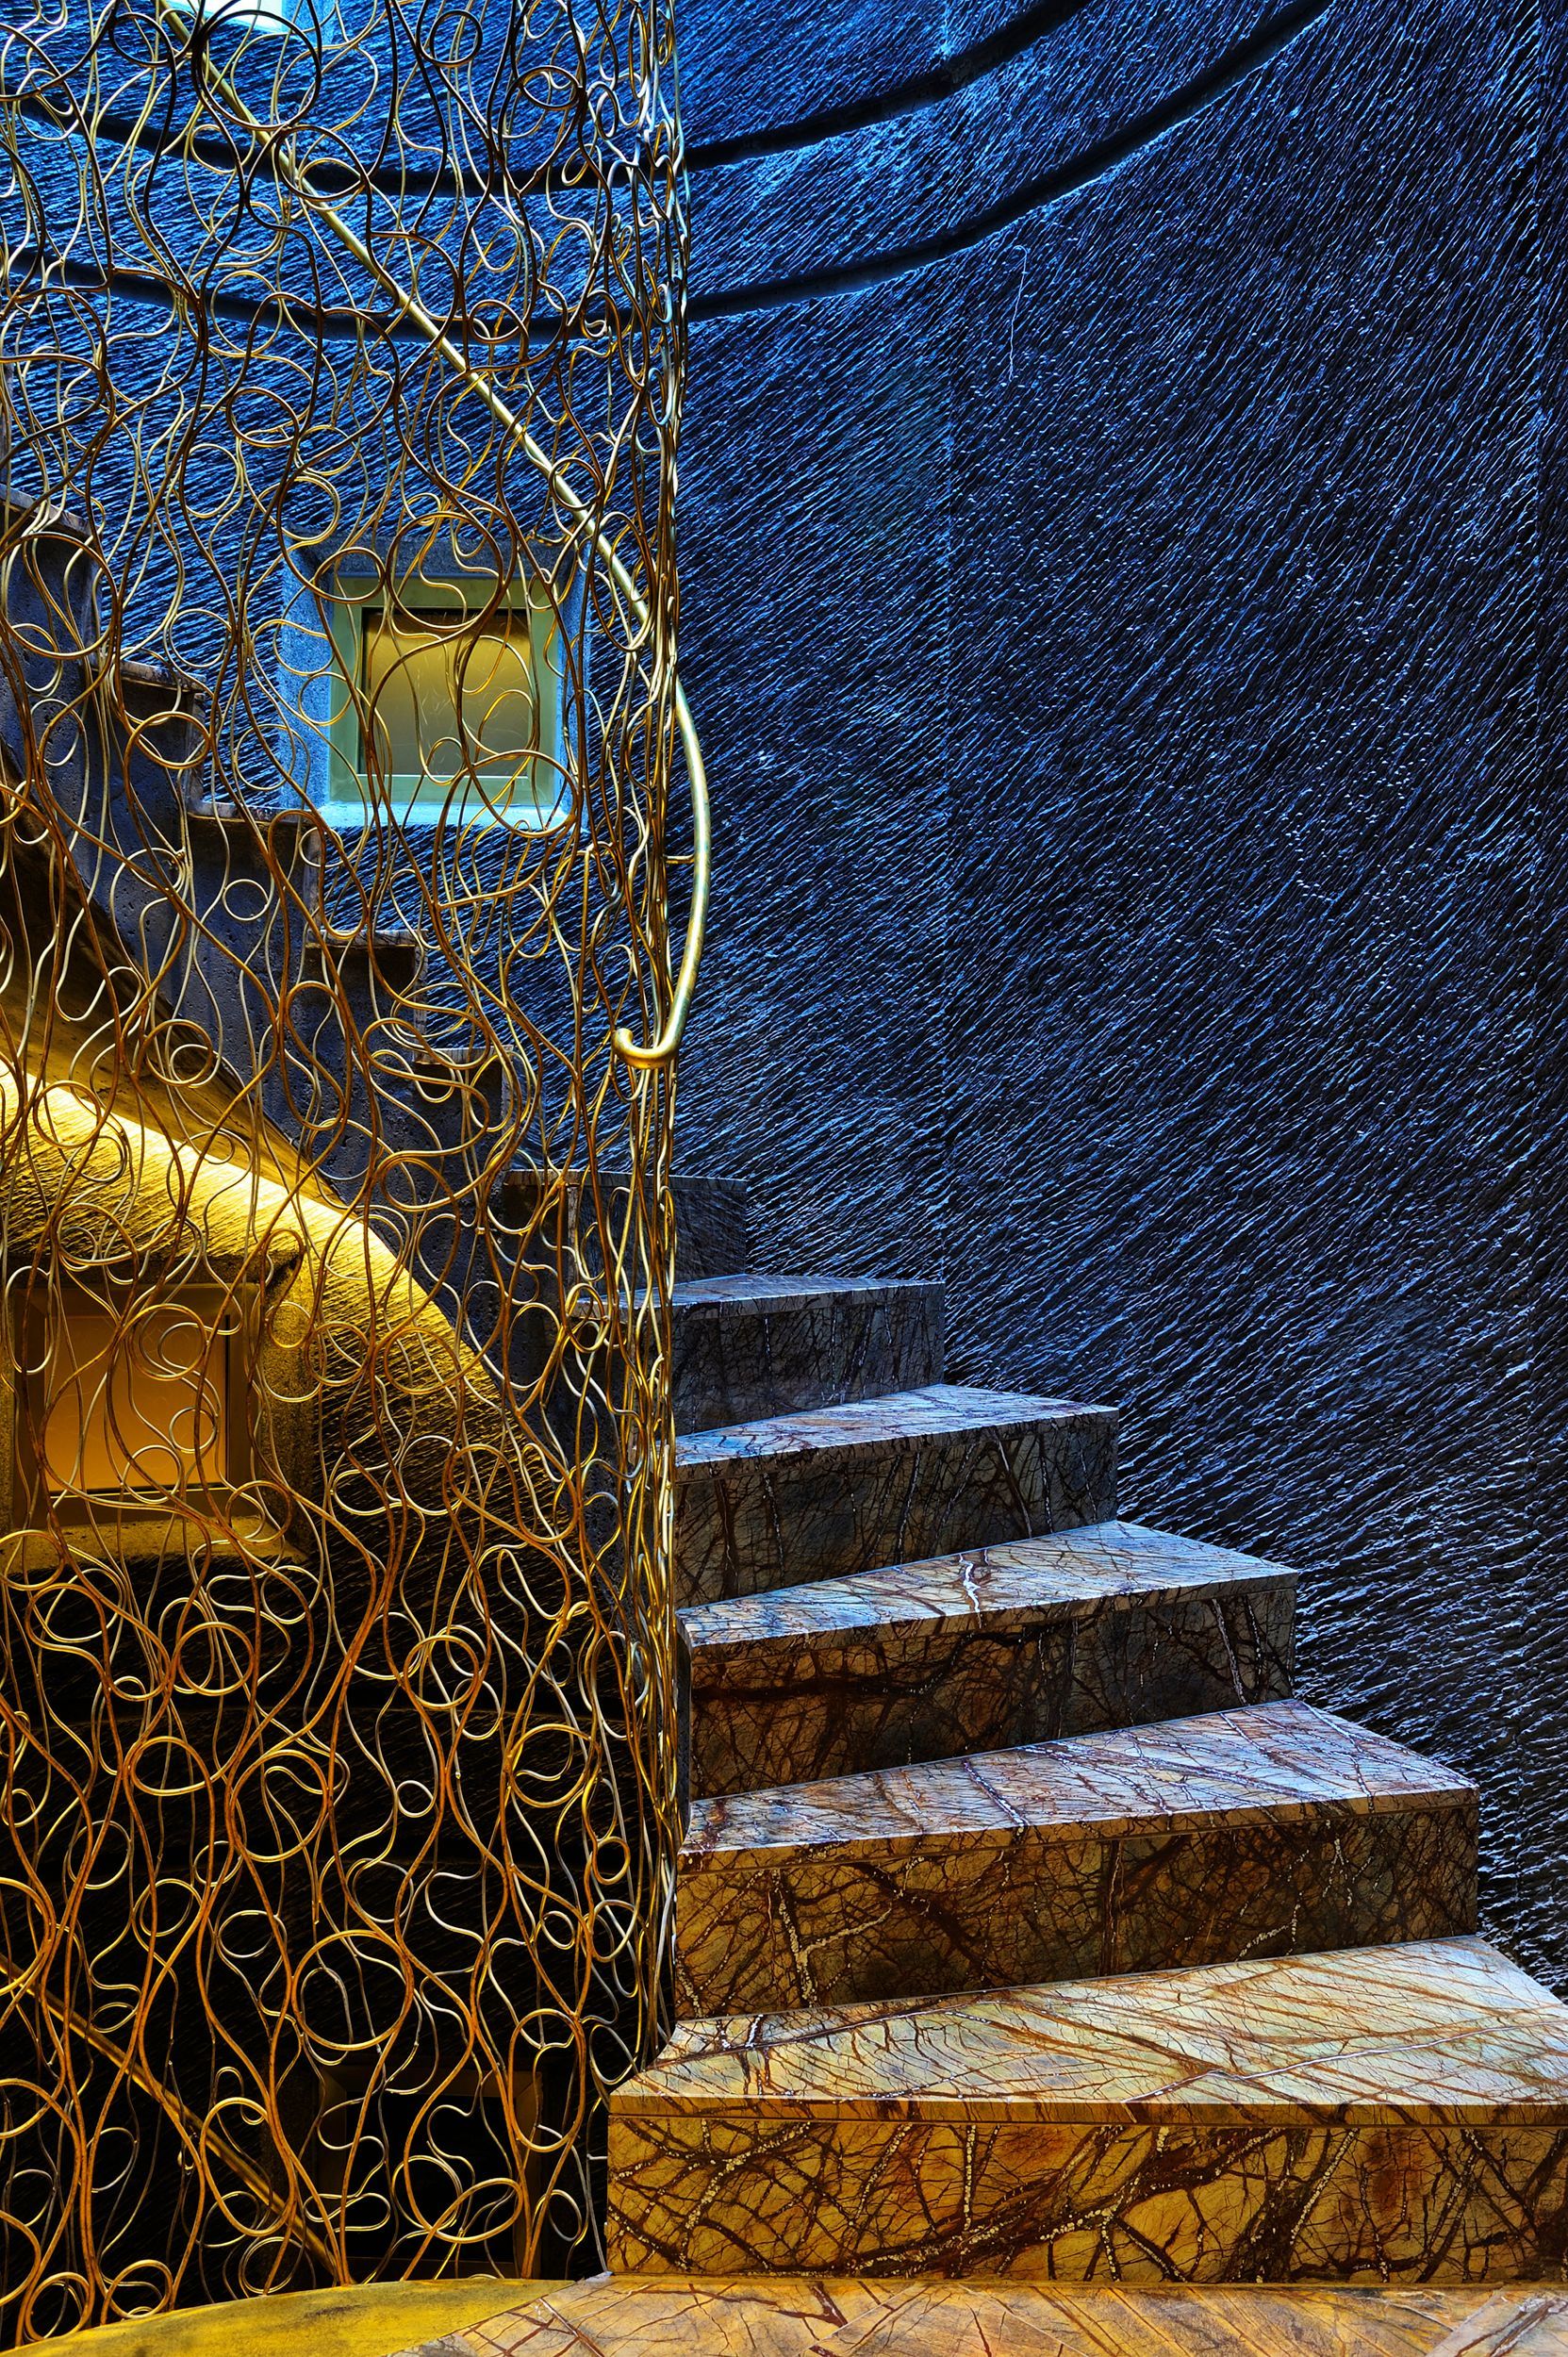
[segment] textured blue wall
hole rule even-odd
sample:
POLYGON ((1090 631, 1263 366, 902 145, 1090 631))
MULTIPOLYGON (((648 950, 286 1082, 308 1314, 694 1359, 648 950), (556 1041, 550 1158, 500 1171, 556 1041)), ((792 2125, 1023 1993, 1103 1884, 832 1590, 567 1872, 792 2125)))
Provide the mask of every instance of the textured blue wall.
POLYGON ((681 1088, 685 1161, 750 1177, 774 1262, 945 1273, 958 1372, 1121 1405, 1129 1510, 1301 1566, 1306 1690, 1465 1767, 1483 1786, 1488 1925, 1548 1977, 1568 1982, 1568 1714, 1562 1306, 1568 1286, 1560 971, 1568 895, 1560 748, 1564 424, 1555 374, 1561 26, 1502 0, 1103 0, 1029 8, 866 0, 685 0, 682 92, 695 172, 695 325, 683 480, 684 659, 718 798, 713 939, 681 1088))

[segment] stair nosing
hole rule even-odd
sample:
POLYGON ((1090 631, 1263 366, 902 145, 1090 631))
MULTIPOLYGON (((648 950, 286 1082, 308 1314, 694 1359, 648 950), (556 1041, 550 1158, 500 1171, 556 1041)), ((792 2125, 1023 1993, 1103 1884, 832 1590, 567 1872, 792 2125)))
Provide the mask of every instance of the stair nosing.
POLYGON ((861 1771, 797 1785, 776 1785, 695 1800, 680 1858, 681 1876, 742 1871, 745 1860, 890 1859, 961 1841, 966 1849, 1011 1846, 1023 1832, 1045 1847, 1186 1833, 1207 1828, 1231 1829, 1470 1808, 1479 1801, 1476 1786, 1457 1772, 1389 1739, 1296 1698, 1288 1698, 1124 1728, 1108 1729, 888 1769, 861 1771), (1095 1807, 1093 1793, 1076 1788, 1072 1807, 1056 1816, 1022 1814, 982 1782, 986 1772, 1012 1760, 1039 1767, 1044 1784, 1052 1767, 1081 1776, 1098 1749, 1135 1754, 1168 1730, 1237 1730, 1238 1750, 1270 1724, 1284 1728, 1311 1726, 1346 1735, 1352 1760, 1414 1763, 1425 1780, 1378 1788, 1360 1785, 1337 1790, 1227 1799, 1218 1788, 1208 1801, 1095 1807), (899 1821, 898 1789, 906 1787, 912 1805, 924 1782, 939 1806, 945 1788, 956 1799, 976 1792, 981 1814, 965 1822, 954 1806, 947 1822, 899 1821), (787 1812, 793 1805, 804 1819, 814 1804, 830 1820, 834 1795, 847 1804, 866 1803, 867 1818, 840 1832, 788 1832, 787 1812), (759 1818, 771 1806, 784 1820, 774 1836, 699 1840, 700 1830, 710 1820, 759 1818), (887 1826, 874 1825, 874 1804, 886 1795, 887 1826))
POLYGON ((771 1314, 784 1315, 829 1303, 865 1304, 875 1307, 899 1298, 941 1297, 943 1287, 933 1280, 892 1278, 846 1278, 805 1272, 772 1275, 761 1271, 678 1280, 671 1289, 671 1309, 682 1313, 684 1323, 724 1322, 771 1314), (705 1294, 705 1288, 744 1282, 777 1290, 705 1294))
POLYGON ((1094 1419, 1114 1423, 1117 1411, 1106 1406, 1032 1394, 992 1392, 977 1387, 942 1383, 687 1432, 675 1438, 676 1475, 706 1475, 723 1469, 833 1454, 844 1459, 919 1448, 922 1444, 949 1440, 997 1438, 1025 1433, 1045 1425, 1094 1419), (850 1424, 876 1408, 894 1409, 916 1401, 930 1402, 933 1393, 953 1393, 1005 1403, 1019 1411, 878 1432, 837 1434, 832 1429, 832 1418, 850 1424), (756 1445, 711 1445, 751 1433, 767 1437, 756 1445))
MULTIPOLYGON (((1166 1540, 1173 1536, 1116 1517, 1106 1521, 850 1574, 679 1607, 679 1615, 695 1660, 704 1651, 730 1653, 738 1648, 796 1647, 815 1640, 872 1641, 880 1629, 987 1625, 1001 1631, 1047 1616, 1076 1620, 1102 1611, 1187 1599, 1197 1602, 1255 1589, 1296 1588, 1302 1574, 1294 1568, 1222 1547, 1207 1548, 1214 1563, 1201 1574, 1188 1578, 1154 1572, 1133 1584, 1106 1585, 992 1607, 983 1596, 972 1597, 965 1607, 948 1609, 908 1594, 893 1594, 875 1617, 823 1618, 823 1608, 840 1601, 846 1612, 862 1599, 876 1600, 876 1585, 945 1565, 1028 1569, 1015 1560, 1033 1550, 1073 1553, 1076 1542, 1093 1542, 1097 1534, 1120 1530, 1166 1540), (708 1636, 703 1624, 724 1618, 739 1623, 732 1634, 708 1636), (777 1615, 785 1625, 748 1631, 744 1623, 777 1615), (800 1613, 798 1625, 788 1625, 791 1611, 800 1613)), ((1177 1541, 1197 1550, 1208 1542, 1177 1541)))
MULTIPOLYGON (((1568 2010, 1492 1944, 1472 1934, 1439 1939, 1140 1972, 1011 1988, 691 2018, 680 2023, 661 2057, 614 2090, 611 2123, 671 2117, 886 2120, 914 2124, 1114 2123, 1258 2124, 1485 2123, 1568 2127, 1568 2010), (1092 2056, 1097 2044, 1161 2051, 1153 2008, 1164 1998, 1179 2009, 1184 1993, 1313 1973, 1355 1990, 1391 1959, 1480 1965, 1512 1990, 1511 2001, 1468 2010, 1453 1999, 1454 2027, 1397 2032, 1410 2056, 1452 2057, 1480 2044, 1477 2069, 1498 2077, 1497 2030, 1516 2024, 1522 2052, 1539 2056, 1549 2021, 1561 2087, 1537 2094, 1518 2083, 1507 2093, 1412 2092, 1389 2060, 1389 2091, 1371 2097, 1358 2089, 1313 2095, 1262 2085, 1201 2092, 1200 2075, 1238 2078, 1245 2067, 1233 2048, 1228 2064, 1171 2058, 1168 2084, 1139 2093, 1088 2094, 1040 2086, 977 2092, 942 2085, 940 2073, 920 2086, 915 2069, 895 2079, 895 2060, 905 2051, 930 2074, 935 2047, 918 2043, 926 2025, 1010 2005, 1016 2018, 998 2039, 1025 2056, 1055 2051, 1092 2056), (876 2033, 871 2052, 888 2072, 885 2088, 769 2088, 757 2081, 771 2038, 825 2058, 833 2041, 865 2028, 876 2033), (746 2082, 704 2089, 693 2082, 705 2039, 746 2082)), ((1376 2069, 1379 2037, 1335 2038, 1321 2030, 1294 2052, 1280 2040, 1269 2068, 1282 2081, 1345 2067, 1354 2048, 1376 2069)), ((1206 2034, 1216 2048, 1226 2043, 1218 2026, 1206 2034)))

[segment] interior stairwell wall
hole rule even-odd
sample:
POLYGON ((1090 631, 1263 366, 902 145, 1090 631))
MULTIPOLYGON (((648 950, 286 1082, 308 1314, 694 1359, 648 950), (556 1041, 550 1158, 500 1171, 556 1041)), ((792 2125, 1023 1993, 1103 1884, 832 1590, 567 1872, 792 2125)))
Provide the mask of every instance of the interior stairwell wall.
POLYGON ((682 1080, 683 1162, 749 1177, 774 1264, 946 1274, 953 1373, 1120 1405, 1128 1512, 1303 1567, 1302 1688, 1464 1768, 1483 1788, 1486 1924, 1546 1979, 1568 1983, 1568 1653, 1564 1636, 1563 1072, 1558 964, 1568 898, 1561 766, 1563 459, 1552 258, 1560 249, 1561 9, 1490 0, 979 4, 979 0, 685 0, 682 102, 694 158, 695 324, 683 476, 683 663, 715 779, 717 867, 709 954, 682 1080))

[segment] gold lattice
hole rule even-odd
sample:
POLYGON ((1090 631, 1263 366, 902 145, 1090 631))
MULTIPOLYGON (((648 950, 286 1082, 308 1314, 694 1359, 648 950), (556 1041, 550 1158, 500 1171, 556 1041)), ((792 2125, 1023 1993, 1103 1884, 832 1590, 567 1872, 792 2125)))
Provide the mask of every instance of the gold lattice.
POLYGON ((595 2262, 603 2093, 657 2041, 676 1826, 668 1389, 671 996, 667 818, 686 717, 675 684, 672 495, 683 359, 684 229, 664 0, 61 0, 0 37, 3 499, 0 514, 0 2286, 13 2340, 173 2303, 376 2276, 572 2271, 595 2262))

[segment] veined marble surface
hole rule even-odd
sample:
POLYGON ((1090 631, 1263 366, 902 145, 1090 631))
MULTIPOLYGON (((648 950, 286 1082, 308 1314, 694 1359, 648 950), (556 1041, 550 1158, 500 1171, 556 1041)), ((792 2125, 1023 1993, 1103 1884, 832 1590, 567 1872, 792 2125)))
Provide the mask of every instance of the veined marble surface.
POLYGON ((1476 1794, 1466 1780, 1393 1742, 1298 1702, 1279 1704, 696 1804, 681 1859, 677 1899, 677 1986, 683 2013, 762 2010, 1125 1971, 1469 1932, 1475 1927, 1476 1794))
POLYGON ((1545 2287, 1490 2289, 1225 2287, 1213 2289, 1075 2288, 1005 2281, 894 2283, 841 2278, 716 2279, 629 2276, 583 2283, 426 2347, 416 2357, 1560 2357, 1568 2343, 1568 2293, 1545 2287))
POLYGON ((754 1598, 726 1599, 688 1609, 685 1618, 694 1640, 719 1648, 772 1638, 795 1640, 978 1619, 982 1613, 1027 1619, 1047 1606, 1066 1613, 1092 1614, 1110 1602, 1224 1592, 1260 1583, 1294 1584, 1296 1572, 1240 1552, 1123 1521, 1114 1520, 880 1568, 852 1577, 818 1580, 754 1598))
POLYGON ((682 1614, 692 1663, 692 1788, 718 1795, 1278 1699, 1290 1691, 1296 1574, 1243 1555, 1117 1521, 690 1608, 682 1614))
POLYGON ((1538 1985, 1478 1939, 1456 1939, 910 2002, 683 2023, 659 2060, 612 2100, 609 2243, 613 2265, 729 2274, 745 2268, 943 2275, 1013 2273, 1061 2280, 1503 2282, 1561 2277, 1568 2234, 1568 2018, 1538 1985))
POLYGON ((677 1440, 675 1537, 677 1602, 686 1605, 850 1574, 969 1545, 980 1546, 1101 1520, 1114 1512, 1115 1417, 1114 1411, 1027 1394, 942 1384, 880 1398, 693 1433, 677 1440))
POLYGON ((739 1274, 678 1282, 673 1292, 672 1381, 676 1427, 681 1433, 927 1386, 943 1375, 943 1296, 940 1285, 920 1280, 754 1274, 739 1274))
POLYGON ((886 2307, 875 2284, 807 2277, 715 2282, 677 2277, 600 2277, 578 2284, 411 2353, 407 2357, 814 2357, 848 2330, 877 2327, 886 2307))

